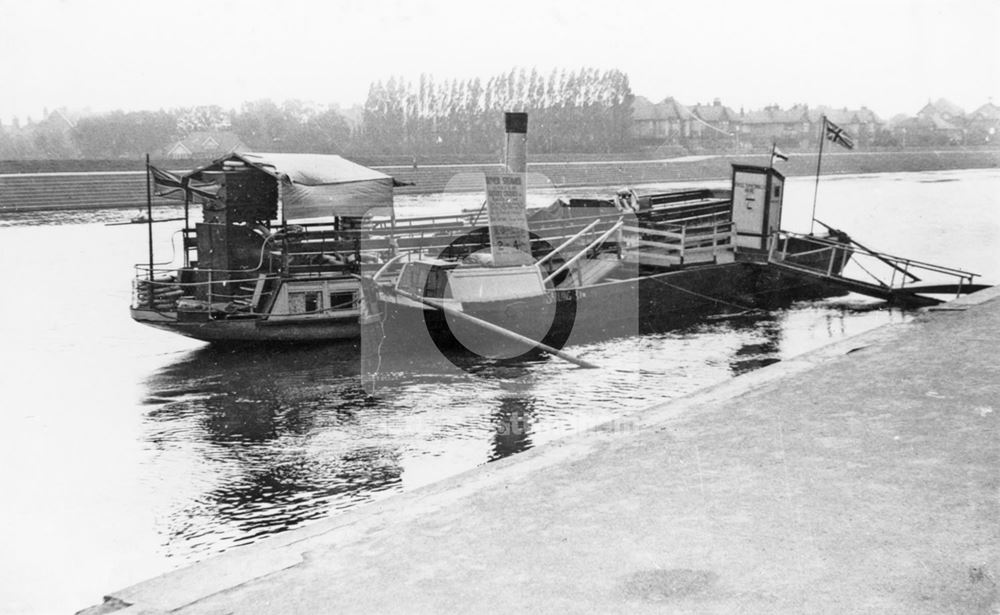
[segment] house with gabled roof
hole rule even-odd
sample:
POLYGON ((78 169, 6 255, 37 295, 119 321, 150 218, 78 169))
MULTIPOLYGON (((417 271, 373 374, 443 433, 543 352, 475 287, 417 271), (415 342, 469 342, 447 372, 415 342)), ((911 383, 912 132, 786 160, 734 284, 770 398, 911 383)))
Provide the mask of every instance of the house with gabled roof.
POLYGON ((903 147, 953 145, 963 142, 964 133, 962 128, 944 119, 940 115, 926 114, 922 116, 904 118, 893 125, 893 133, 903 147))
POLYGON ((694 116, 690 110, 670 96, 662 101, 654 104, 644 97, 636 96, 633 101, 633 122, 632 126, 633 136, 637 141, 648 143, 653 142, 662 143, 666 141, 677 142, 691 137, 691 127, 694 116))
POLYGON ((74 132, 79 121, 88 115, 89 111, 69 110, 65 106, 51 111, 45 109, 41 120, 26 127, 23 132, 29 135, 38 150, 38 155, 49 158, 69 158, 79 155, 79 149, 74 141, 74 132))
POLYGON ((1000 107, 989 101, 967 115, 969 142, 978 144, 987 143, 995 143, 1000 136, 1000 107))
POLYGON ((788 109, 782 109, 776 105, 772 105, 761 110, 757 110, 744 113, 741 119, 743 139, 760 144, 774 142, 788 146, 805 146, 808 142, 811 124, 808 108, 804 105, 795 105, 788 109))
POLYGON ((715 142, 736 140, 741 126, 740 114, 721 103, 720 99, 715 99, 711 105, 696 104, 689 109, 697 120, 691 124, 694 137, 704 141, 715 142))
POLYGON ((172 143, 164 148, 164 157, 172 159, 190 159, 215 158, 238 151, 245 150, 246 146, 236 133, 221 131, 198 131, 190 134, 182 140, 172 143))
POLYGON ((964 110, 947 100, 942 98, 933 102, 929 102, 917 112, 916 116, 895 124, 894 130, 901 143, 905 146, 920 145, 924 146, 953 145, 965 142, 965 127, 966 119, 964 110))
POLYGON ((940 98, 936 101, 927 103, 921 110, 917 112, 917 117, 931 117, 936 116, 950 123, 958 122, 964 119, 965 113, 963 109, 954 103, 943 98, 940 98))
POLYGON ((81 118, 91 115, 89 111, 83 110, 68 109, 65 107, 61 107, 46 113, 41 123, 48 123, 67 133, 73 130, 81 118))

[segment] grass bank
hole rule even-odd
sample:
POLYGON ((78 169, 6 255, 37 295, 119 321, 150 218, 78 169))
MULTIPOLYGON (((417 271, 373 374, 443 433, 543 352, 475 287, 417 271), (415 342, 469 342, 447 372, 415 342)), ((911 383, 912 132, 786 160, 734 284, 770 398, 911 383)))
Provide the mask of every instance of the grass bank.
MULTIPOLYGON (((133 208, 145 205, 146 189, 142 161, 53 160, 0 162, 0 213, 73 209, 133 208)), ((676 181, 719 180, 729 178, 732 163, 766 165, 769 161, 769 154, 708 155, 655 158, 657 151, 599 158, 594 155, 530 156, 529 171, 545 176, 557 187, 592 186, 623 186, 676 181)), ((823 157, 822 171, 823 175, 1000 168, 1000 150, 950 148, 937 150, 873 151, 833 151, 823 157)), ((442 162, 382 160, 359 160, 413 185, 400 188, 399 194, 429 194, 451 189, 477 190, 481 187, 473 174, 478 171, 495 170, 499 163, 481 156, 442 162), (473 181, 455 182, 457 176, 473 181)), ((807 176, 816 173, 816 152, 789 152, 790 160, 780 163, 779 168, 786 176, 807 176)), ((173 169, 193 168, 205 161, 159 161, 161 165, 173 169)))

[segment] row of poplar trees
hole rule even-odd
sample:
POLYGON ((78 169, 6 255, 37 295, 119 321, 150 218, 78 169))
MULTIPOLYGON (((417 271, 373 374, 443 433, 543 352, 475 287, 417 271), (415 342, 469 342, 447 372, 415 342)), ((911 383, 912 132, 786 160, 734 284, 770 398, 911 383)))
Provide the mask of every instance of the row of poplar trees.
POLYGON ((395 78, 372 84, 364 108, 363 141, 373 153, 415 155, 442 153, 494 154, 503 143, 503 111, 526 111, 529 115, 529 143, 532 152, 606 152, 627 151, 630 147, 631 102, 633 98, 627 75, 621 71, 588 68, 572 71, 557 69, 546 75, 520 68, 483 81, 479 78, 436 81, 431 75, 421 75, 418 82, 395 78))

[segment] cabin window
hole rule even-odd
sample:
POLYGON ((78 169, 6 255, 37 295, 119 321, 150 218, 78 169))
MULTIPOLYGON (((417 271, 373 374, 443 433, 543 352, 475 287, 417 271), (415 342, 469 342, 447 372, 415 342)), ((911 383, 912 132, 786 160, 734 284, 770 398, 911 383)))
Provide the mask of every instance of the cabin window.
POLYGON ((398 284, 398 288, 405 291, 419 295, 423 294, 425 280, 427 269, 417 264, 413 264, 405 267, 402 272, 398 284))
POLYGON ((781 186, 775 184, 773 192, 773 197, 775 198, 779 198, 781 193, 781 186))
POLYGON ((425 289, 425 295, 432 298, 442 298, 446 296, 445 290, 448 286, 448 275, 446 270, 439 268, 432 268, 428 274, 425 289))
POLYGON ((329 295, 329 309, 334 310, 353 310, 358 309, 358 297, 357 293, 348 291, 349 292, 331 292, 329 295))
POLYGON ((289 313, 294 314, 300 314, 316 312, 321 309, 320 302, 320 292, 316 291, 311 291, 307 292, 299 292, 289 293, 288 299, 289 313))
POLYGON ((441 267, 417 263, 407 265, 402 271, 398 284, 399 289, 421 296, 436 298, 447 298, 448 280, 448 269, 441 267))

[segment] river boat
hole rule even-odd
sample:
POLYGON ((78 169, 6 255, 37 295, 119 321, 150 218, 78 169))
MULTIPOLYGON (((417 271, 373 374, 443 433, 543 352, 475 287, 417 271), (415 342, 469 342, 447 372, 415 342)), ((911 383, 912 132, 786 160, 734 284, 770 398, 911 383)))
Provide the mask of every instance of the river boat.
POLYGON ((784 177, 774 168, 733 165, 732 190, 686 190, 644 195, 627 190, 610 197, 563 199, 527 217, 531 248, 503 267, 494 264, 499 253, 490 244, 489 228, 483 227, 451 239, 433 255, 404 253, 378 270, 366 290, 365 335, 379 340, 380 347, 400 347, 462 348, 486 357, 511 358, 545 347, 558 348, 582 342, 674 328, 711 315, 733 316, 847 292, 811 276, 773 266, 774 256, 839 277, 855 250, 847 234, 833 229, 822 236, 797 236, 780 231, 784 177))
POLYGON ((673 328, 709 316, 733 317, 809 299, 858 291, 888 300, 927 305, 936 302, 892 283, 869 284, 845 277, 842 272, 851 258, 873 257, 889 265, 904 283, 917 279, 910 268, 928 267, 960 278, 958 292, 975 290, 971 274, 877 253, 855 243, 847 234, 830 228, 824 235, 800 235, 780 230, 785 177, 772 167, 733 165, 730 190, 681 190, 642 195, 630 190, 591 198, 561 198, 545 209, 523 212, 524 239, 519 246, 498 245, 495 235, 506 227, 495 213, 396 219, 392 192, 397 183, 392 177, 333 155, 234 153, 187 173, 175 175, 151 169, 162 194, 202 204, 202 220, 190 225, 187 206, 182 233, 183 264, 163 266, 154 263, 151 232, 149 262, 136 265, 130 316, 139 323, 215 343, 311 343, 344 340, 397 338, 407 344, 470 348, 484 356, 518 356, 541 347, 554 348, 590 340, 673 328))
POLYGON ((361 219, 372 210, 392 209, 394 178, 333 155, 234 153, 187 173, 175 175, 154 169, 152 174, 161 195, 185 200, 185 226, 182 231, 183 264, 178 268, 163 267, 151 262, 136 265, 130 316, 139 323, 211 342, 309 342, 354 339, 359 336, 359 275, 364 262, 375 262, 390 255, 362 248, 361 219), (202 221, 188 224, 188 203, 202 202, 202 221))
POLYGON ((789 233, 781 229, 785 177, 773 167, 775 148, 769 166, 733 165, 730 191, 690 190, 641 196, 628 189, 606 198, 558 200, 552 207, 528 215, 525 209, 527 115, 522 113, 506 114, 506 171, 485 176, 488 226, 444 240, 434 255, 416 251, 399 254, 379 268, 364 286, 363 338, 378 356, 384 348, 441 351, 456 349, 489 358, 516 358, 543 351, 580 364, 586 364, 560 351, 566 345, 675 327, 712 314, 741 315, 806 299, 858 292, 903 305, 932 305, 941 301, 927 293, 973 291, 975 274, 872 251, 831 226, 823 235, 789 233), (858 279, 844 274, 851 258, 868 259, 888 268, 891 279, 858 279), (957 278, 958 284, 916 286, 919 271, 957 278), (554 237, 545 233, 553 228, 560 232, 554 237))
MULTIPOLYGON (((561 297, 621 292, 613 283, 625 283, 632 295, 639 280, 660 273, 670 273, 662 282, 690 287, 690 292, 642 293, 642 313, 661 317, 702 311, 705 301, 691 301, 700 293, 714 298, 709 306, 763 305, 768 299, 753 295, 763 286, 755 280, 765 274, 746 264, 736 276, 726 265, 736 261, 730 191, 689 190, 639 196, 632 192, 600 198, 560 200, 531 214, 530 224, 538 266, 507 269, 503 284, 498 284, 499 268, 459 266, 459 261, 481 262, 489 256, 489 225, 477 211, 461 215, 396 219, 392 210, 395 179, 337 156, 254 153, 235 153, 177 176, 153 169, 157 193, 202 204, 202 220, 191 224, 185 207, 185 224, 181 234, 183 261, 180 267, 136 264, 131 315, 136 322, 210 342, 316 342, 357 339, 361 334, 361 279, 401 256, 409 263, 404 280, 426 280, 418 270, 450 270, 451 284, 481 294, 476 279, 508 291, 497 295, 508 326, 516 328, 522 311, 566 303, 552 300, 551 288, 561 297), (592 257, 567 263, 566 252, 588 237, 605 232, 620 218, 613 240, 591 246, 592 257), (538 297, 521 296, 527 291, 513 288, 532 283, 538 297)), ((776 293, 785 288, 776 282, 767 288, 776 293)))

